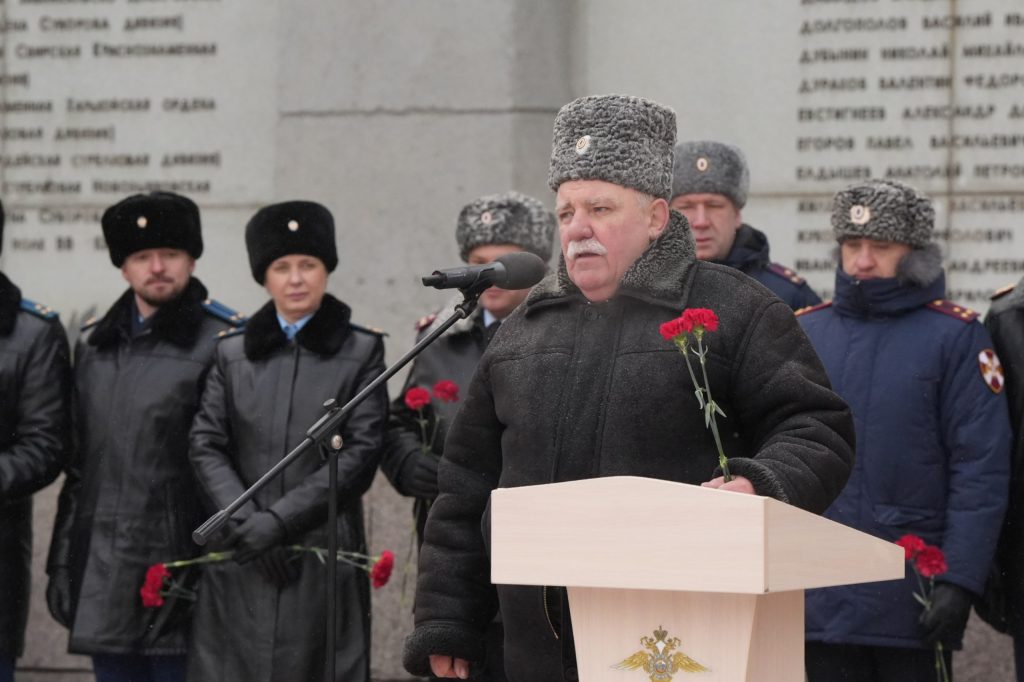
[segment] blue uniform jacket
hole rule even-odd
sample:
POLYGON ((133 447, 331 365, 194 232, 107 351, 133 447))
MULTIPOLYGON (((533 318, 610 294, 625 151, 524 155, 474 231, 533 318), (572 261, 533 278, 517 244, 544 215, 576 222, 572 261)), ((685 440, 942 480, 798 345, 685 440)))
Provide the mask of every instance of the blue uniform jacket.
MULTIPOLYGON (((1008 495, 1011 434, 1006 401, 998 381, 986 379, 980 357, 993 343, 975 314, 943 300, 944 277, 923 288, 898 283, 895 278, 857 281, 840 271, 837 275, 835 300, 798 316, 803 327, 823 361, 835 391, 849 403, 856 423, 856 455, 852 474, 842 493, 825 512, 826 517, 892 542, 909 532, 944 550, 949 571, 938 578, 981 594, 998 537, 1008 495)), ((812 590, 806 596, 806 639, 826 642, 923 648, 918 621, 922 608, 911 595, 919 588, 910 565, 903 580, 812 590)))
POLYGON ((735 240, 729 254, 721 264, 737 269, 761 283, 779 297, 791 308, 795 310, 820 303, 820 299, 803 278, 790 268, 771 261, 768 239, 764 233, 744 223, 738 230, 735 240))

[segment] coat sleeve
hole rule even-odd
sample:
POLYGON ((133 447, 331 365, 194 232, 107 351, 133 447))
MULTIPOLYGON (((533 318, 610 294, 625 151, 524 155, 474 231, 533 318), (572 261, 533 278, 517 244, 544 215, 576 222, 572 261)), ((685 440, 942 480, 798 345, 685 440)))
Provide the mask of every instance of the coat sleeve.
POLYGON ((840 493, 850 474, 854 455, 854 424, 848 405, 833 391, 821 362, 790 309, 781 300, 772 300, 756 312, 741 342, 733 370, 730 399, 754 454, 751 458, 729 458, 730 472, 750 479, 758 494, 774 497, 814 513, 822 513, 840 493))
POLYGON ((486 357, 471 381, 465 401, 448 434, 438 473, 439 493, 431 509, 420 554, 415 613, 415 630, 406 640, 404 662, 406 669, 416 675, 429 675, 429 654, 450 655, 472 661, 481 659, 484 651, 484 632, 497 610, 496 590, 490 580, 490 562, 481 525, 492 490, 498 486, 501 470, 501 425, 497 418, 490 389, 486 357))
MULTIPOLYGON (((58 498, 58 504, 47 561, 47 574, 52 573, 56 568, 69 566, 70 562, 72 528, 78 508, 82 485, 83 465, 77 427, 73 420, 77 417, 76 403, 78 387, 76 382, 71 381, 69 410, 72 417, 68 418, 71 426, 70 441, 70 452, 64 466, 65 479, 58 498)), ((81 362, 84 351, 84 343, 81 336, 76 343, 75 356, 76 363, 81 362)))
MULTIPOLYGON (((214 363, 207 375, 199 407, 190 431, 189 448, 189 457, 198 481, 212 504, 213 509, 224 509, 248 488, 237 473, 233 463, 235 454, 230 415, 230 386, 228 380, 227 363, 219 347, 215 353, 214 363)), ((255 504, 250 500, 235 517, 245 517, 255 512, 255 504)))
MULTIPOLYGON (((340 428, 344 444, 338 456, 338 506, 356 501, 369 489, 380 459, 388 411, 388 399, 386 385, 382 384, 350 412, 340 428)), ((270 506, 270 510, 282 520, 290 535, 294 537, 323 523, 326 517, 329 490, 328 467, 325 463, 270 506)), ((359 368, 352 395, 338 396, 339 402, 346 402, 364 389, 385 370, 383 341, 379 337, 375 337, 359 368)))
POLYGON ((415 362, 399 395, 391 404, 380 466, 381 470, 398 493, 404 496, 414 496, 406 484, 409 479, 416 460, 415 456, 421 449, 421 437, 415 416, 403 401, 403 396, 410 386, 414 385, 414 377, 416 373, 415 362))
POLYGON ((940 423, 944 430, 943 436, 948 458, 948 495, 942 547, 949 571, 940 578, 981 594, 995 550, 1008 499, 1010 468, 1011 430, 1005 396, 993 390, 983 376, 979 355, 992 347, 991 338, 981 323, 971 322, 960 334, 947 362, 947 371, 942 382, 940 423))
POLYGON ((65 464, 69 448, 69 424, 70 372, 68 343, 62 326, 56 322, 48 322, 39 338, 31 345, 22 368, 17 408, 17 423, 12 444, 0 452, 0 504, 31 494, 51 483, 57 476, 65 464))

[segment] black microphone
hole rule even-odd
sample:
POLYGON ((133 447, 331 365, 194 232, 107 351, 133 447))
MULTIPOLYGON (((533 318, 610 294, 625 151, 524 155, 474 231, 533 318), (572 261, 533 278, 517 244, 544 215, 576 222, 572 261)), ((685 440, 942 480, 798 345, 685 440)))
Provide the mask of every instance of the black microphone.
POLYGON ((502 256, 488 264, 474 265, 435 271, 430 275, 422 278, 423 285, 441 289, 457 288, 461 289, 493 286, 503 289, 512 290, 529 288, 538 283, 546 273, 546 265, 542 259, 530 252, 513 252, 502 256))

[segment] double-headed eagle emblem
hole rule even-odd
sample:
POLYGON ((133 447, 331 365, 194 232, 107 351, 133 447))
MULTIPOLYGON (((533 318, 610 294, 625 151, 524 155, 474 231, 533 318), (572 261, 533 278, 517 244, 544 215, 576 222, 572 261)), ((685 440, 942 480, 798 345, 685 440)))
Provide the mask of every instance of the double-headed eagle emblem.
POLYGON ((681 642, 677 637, 668 638, 668 632, 660 627, 653 631, 654 638, 643 636, 639 642, 649 651, 638 651, 612 667, 619 670, 642 670, 649 675, 651 682, 670 682, 674 674, 681 672, 706 672, 708 669, 677 649, 681 642))

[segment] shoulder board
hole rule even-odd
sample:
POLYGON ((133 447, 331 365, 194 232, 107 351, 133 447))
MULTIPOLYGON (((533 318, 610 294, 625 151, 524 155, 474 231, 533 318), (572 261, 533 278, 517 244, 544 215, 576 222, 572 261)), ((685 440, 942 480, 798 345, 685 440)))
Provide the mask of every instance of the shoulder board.
POLYGON ((807 281, 796 273, 796 272, 789 268, 777 263, 768 263, 767 270, 778 276, 783 278, 798 286, 804 285, 807 281))
POLYGON ((990 300, 995 301, 1002 297, 1011 292, 1015 289, 1016 283, 1012 283, 998 289, 990 296, 990 300))
POLYGON ((355 330, 376 335, 378 336, 385 337, 389 335, 386 332, 378 328, 374 327, 366 327, 353 323, 349 323, 349 326, 355 330))
POLYGON ((437 319, 437 314, 433 313, 420 318, 415 325, 415 330, 419 332, 425 329, 433 323, 437 319))
POLYGON ((100 321, 100 317, 96 316, 92 316, 84 321, 80 327, 80 331, 84 331, 96 325, 100 321))
POLYGON ((241 314, 220 302, 216 300, 207 298, 201 303, 206 312, 219 319, 230 324, 235 327, 239 327, 245 324, 247 318, 241 314))
POLYGON ((20 309, 43 319, 57 319, 58 313, 45 305, 23 298, 20 302, 20 309))
POLYGON ((235 327, 220 331, 216 336, 217 340, 221 340, 244 333, 244 327, 235 327))
POLYGON ((793 314, 798 317, 809 313, 828 308, 832 306, 832 301, 830 300, 815 305, 797 309, 793 314))
POLYGON ((967 308, 954 303, 954 302, 942 299, 937 299, 927 304, 927 308, 942 313, 960 320, 964 322, 971 322, 977 319, 980 315, 976 312, 967 308))

